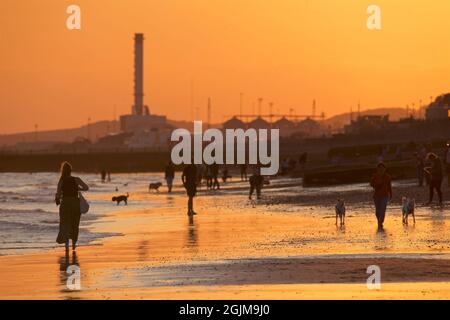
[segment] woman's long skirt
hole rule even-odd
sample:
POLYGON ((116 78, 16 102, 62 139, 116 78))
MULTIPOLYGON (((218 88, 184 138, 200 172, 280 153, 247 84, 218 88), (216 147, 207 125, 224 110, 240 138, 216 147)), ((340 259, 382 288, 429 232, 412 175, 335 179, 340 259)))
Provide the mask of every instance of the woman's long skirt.
POLYGON ((80 217, 81 216, 80 209, 80 203, 78 198, 72 197, 74 198, 63 198, 59 210, 60 221, 59 228, 59 233, 57 237, 57 243, 61 244, 65 243, 71 239, 75 242, 78 240, 80 217))

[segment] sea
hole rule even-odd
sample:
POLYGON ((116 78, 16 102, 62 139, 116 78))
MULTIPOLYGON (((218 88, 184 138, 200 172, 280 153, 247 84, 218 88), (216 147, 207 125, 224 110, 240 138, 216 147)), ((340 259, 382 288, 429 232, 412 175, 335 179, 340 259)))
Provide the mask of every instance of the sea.
MULTIPOLYGON (((57 247, 56 238, 59 227, 59 207, 55 204, 54 200, 59 174, 55 173, 0 173, 0 255, 20 254, 31 251, 40 251, 57 247)), ((79 245, 91 245, 96 239, 113 236, 117 234, 98 233, 90 231, 90 226, 100 217, 113 210, 137 210, 159 205, 147 197, 135 196, 139 194, 148 193, 148 185, 152 182, 163 182, 163 173, 113 174, 110 182, 102 183, 100 175, 81 173, 76 175, 83 179, 89 185, 90 190, 84 194, 90 205, 90 211, 82 217, 80 225, 80 234, 79 245), (111 200, 112 196, 131 193, 134 199, 126 206, 117 206, 111 200)))

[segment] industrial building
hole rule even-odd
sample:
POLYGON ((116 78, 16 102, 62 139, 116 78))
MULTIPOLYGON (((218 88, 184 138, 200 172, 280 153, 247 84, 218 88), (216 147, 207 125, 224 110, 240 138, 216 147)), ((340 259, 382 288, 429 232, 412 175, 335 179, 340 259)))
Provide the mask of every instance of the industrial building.
MULTIPOLYGON (((224 122, 222 126, 223 130, 230 129, 246 129, 250 128, 257 129, 279 129, 281 137, 301 136, 302 137, 319 137, 328 134, 328 131, 317 121, 308 117, 301 120, 297 120, 296 116, 292 116, 295 120, 288 119, 288 116, 282 116, 276 121, 266 121, 263 116, 245 116, 246 118, 253 117, 253 120, 245 122, 237 116, 233 116, 233 117, 224 122)), ((270 119, 276 116, 274 115, 265 117, 270 119)))
POLYGON ((148 106, 144 104, 144 93, 143 86, 144 80, 144 36, 140 33, 136 33, 134 39, 134 103, 131 109, 131 114, 127 115, 122 115, 120 118, 120 123, 121 131, 126 132, 140 132, 148 130, 155 132, 171 130, 172 128, 167 122, 166 116, 152 115, 148 106))

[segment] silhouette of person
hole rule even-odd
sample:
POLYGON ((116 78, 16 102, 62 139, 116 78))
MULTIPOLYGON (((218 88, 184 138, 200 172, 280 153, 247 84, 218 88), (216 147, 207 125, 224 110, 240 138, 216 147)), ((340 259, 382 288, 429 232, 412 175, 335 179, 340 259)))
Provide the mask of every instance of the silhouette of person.
POLYGON ((170 161, 169 161, 165 169, 165 178, 167 185, 169 194, 170 193, 172 192, 173 182, 175 175, 175 168, 172 162, 170 161))
POLYGON ((418 184, 421 188, 423 186, 424 178, 425 160, 423 156, 419 151, 417 154, 416 152, 416 164, 417 172, 418 184))
POLYGON ((213 165, 207 165, 206 168, 206 180, 207 190, 208 190, 212 189, 213 183, 212 166, 213 165))
POLYGON ((212 175, 213 182, 212 187, 212 189, 216 189, 218 190, 220 189, 220 185, 218 180, 219 172, 219 167, 217 163, 215 162, 211 165, 212 175))
POLYGON ((249 180, 250 186, 249 198, 251 201, 254 191, 256 190, 257 199, 261 199, 261 190, 263 186, 264 180, 263 176, 260 173, 260 169, 256 168, 253 173, 249 180))
POLYGON ((55 202, 59 207, 59 214, 60 220, 59 227, 59 231, 56 242, 60 244, 64 243, 67 251, 69 251, 69 239, 72 239, 72 249, 75 250, 79 232, 79 226, 81 213, 80 208, 79 191, 89 191, 89 186, 78 177, 72 177, 72 166, 67 162, 63 162, 61 166, 61 175, 59 180, 55 197, 55 202))
POLYGON ((107 172, 106 169, 102 169, 101 172, 101 179, 102 183, 105 183, 106 179, 107 172))
POLYGON ((242 164, 241 163, 240 168, 241 181, 247 181, 247 164, 242 164))
POLYGON ((230 178, 227 166, 226 165, 223 167, 222 174, 222 180, 225 184, 227 182, 228 178, 230 178))
POLYGON ((386 210, 388 202, 392 199, 392 188, 391 179, 390 175, 386 173, 386 167, 384 163, 379 163, 377 166, 377 171, 372 177, 370 183, 374 190, 374 195, 373 195, 376 212, 375 211, 378 223, 378 228, 382 230, 384 222, 386 210))
POLYGON ((196 195, 197 189, 197 169, 195 165, 196 164, 191 163, 191 164, 186 165, 183 171, 182 176, 182 181, 187 193, 188 199, 188 210, 187 214, 190 215, 194 215, 196 214, 193 208, 193 199, 196 195))

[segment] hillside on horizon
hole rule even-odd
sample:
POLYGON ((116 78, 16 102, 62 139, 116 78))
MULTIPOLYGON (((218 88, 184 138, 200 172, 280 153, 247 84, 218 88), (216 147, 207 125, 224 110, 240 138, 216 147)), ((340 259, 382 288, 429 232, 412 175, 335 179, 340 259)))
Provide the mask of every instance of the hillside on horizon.
MULTIPOLYGON (((11 146, 21 143, 25 144, 39 142, 43 143, 48 142, 72 142, 78 138, 89 138, 95 142, 101 137, 118 131, 120 126, 118 121, 110 120, 105 120, 92 123, 89 126, 85 125, 79 127, 44 131, 7 134, 0 135, 0 147, 11 146)), ((384 115, 389 114, 391 120, 396 121, 407 116, 407 111, 403 108, 378 108, 365 110, 360 112, 361 115, 384 115)), ((330 117, 324 120, 322 124, 333 131, 341 129, 346 125, 350 123, 350 112, 330 117)), ((178 128, 184 128, 188 129, 192 128, 192 121, 177 121, 168 119, 168 123, 178 128)), ((220 124, 212 124, 211 127, 220 127, 220 124)), ((358 113, 354 112, 352 117, 355 119, 358 113)))
MULTIPOLYGON (((379 115, 377 116, 385 115, 389 115, 389 119, 392 121, 397 121, 408 116, 408 111, 404 108, 377 108, 373 109, 362 110, 359 114, 362 116, 373 115, 379 115)), ((353 112, 353 115, 349 112, 337 115, 336 115, 326 119, 322 122, 323 125, 330 129, 334 131, 341 129, 346 125, 350 124, 351 118, 356 119, 358 115, 358 112, 353 112)))
MULTIPOLYGON (((96 142, 99 138, 109 134, 115 133, 119 131, 120 125, 119 121, 111 120, 104 120, 102 121, 94 122, 89 125, 84 125, 79 127, 71 128, 32 132, 23 132, 8 134, 0 134, 0 148, 2 147, 13 146, 17 144, 42 143, 42 144, 60 142, 70 143, 77 139, 81 138, 88 139, 94 142, 96 142)), ((189 130, 192 129, 192 122, 188 121, 178 121, 167 119, 169 124, 177 128, 184 128, 189 130)), ((211 127, 219 127, 219 124, 212 124, 211 127)))

